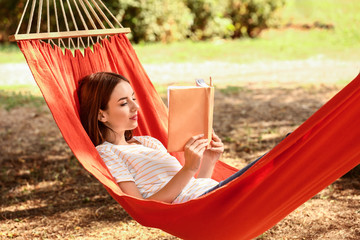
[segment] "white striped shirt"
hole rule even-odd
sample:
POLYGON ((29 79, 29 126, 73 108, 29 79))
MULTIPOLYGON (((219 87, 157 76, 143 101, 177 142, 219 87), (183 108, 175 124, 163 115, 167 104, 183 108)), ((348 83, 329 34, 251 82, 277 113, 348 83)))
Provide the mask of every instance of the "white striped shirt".
MULTIPOLYGON (((182 167, 176 158, 170 155, 160 141, 150 136, 139 136, 133 138, 142 144, 124 145, 116 145, 106 142, 96 147, 99 153, 110 172, 117 182, 129 181, 133 181, 136 185, 144 198, 149 197, 164 187, 182 167)), ((216 181, 209 178, 192 178, 179 195, 173 202, 174 203, 184 202, 199 196, 209 189, 218 184, 216 181)))

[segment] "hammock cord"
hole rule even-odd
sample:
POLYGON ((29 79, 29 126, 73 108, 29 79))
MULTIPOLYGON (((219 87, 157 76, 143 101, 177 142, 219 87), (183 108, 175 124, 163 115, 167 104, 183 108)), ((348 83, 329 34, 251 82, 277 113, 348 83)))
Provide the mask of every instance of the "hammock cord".
POLYGON ((106 6, 101 0, 99 0, 99 3, 101 3, 105 10, 106 8, 107 11, 116 23, 121 27, 124 27, 122 25, 118 20, 106 6))
MULTIPOLYGON (((80 18, 85 30, 88 30, 88 27, 81 12, 79 7, 76 1, 74 0, 73 1, 76 8, 80 18)), ((87 37, 87 47, 91 46, 90 45, 90 38, 92 42, 94 45, 94 43, 91 37, 87 37)))
MULTIPOLYGON (((59 28, 58 15, 57 11, 56 0, 53 0, 54 6, 55 17, 57 30, 59 33, 59 28)), ((60 40, 62 39, 58 39, 58 45, 61 46, 61 43, 64 43, 60 40)), ((64 44, 63 44, 64 46, 66 45, 64 44)))
MULTIPOLYGON (((79 2, 88 19, 90 22, 90 23, 94 29, 97 29, 96 25, 93 20, 83 1, 84 0, 79 0, 79 2)), ((93 37, 87 37, 90 38, 92 43, 94 44, 94 42, 92 38, 93 37)), ((89 40, 88 41, 89 43, 89 40)))
MULTIPOLYGON (((49 34, 50 30, 50 11, 49 4, 49 0, 47 0, 47 11, 46 9, 47 13, 47 31, 49 34)), ((48 43, 51 43, 52 42, 50 38, 48 41, 48 43)))
MULTIPOLYGON (((70 32, 68 31, 70 31, 67 18, 65 11, 63 2, 61 0, 60 3, 63 15, 65 26, 66 27, 66 31, 70 32)), ((68 47, 71 48, 71 43, 75 49, 76 48, 75 44, 72 39, 73 38, 69 38, 68 41, 68 47)))
MULTIPOLYGON (((111 28, 115 28, 109 19, 107 18, 105 14, 101 9, 97 3, 93 0, 92 1, 92 2, 101 15, 107 23, 108 23, 111 28)), ((104 28, 105 28, 105 27, 103 24, 104 28)))
POLYGON ((20 29, 21 24, 22 26, 22 22, 24 18, 25 13, 27 9, 29 2, 29 0, 27 0, 26 4, 23 11, 21 18, 19 23, 15 34, 19 34, 18 33, 20 29))
MULTIPOLYGON (((102 29, 105 29, 106 28, 100 19, 96 12, 93 8, 88 0, 85 0, 85 2, 88 6, 91 12, 97 21, 99 25, 100 25, 102 29)), ((99 43, 100 39, 102 39, 101 37, 97 36, 97 40, 99 43)))
POLYGON ((131 31, 127 28, 124 28, 115 16, 103 2, 102 0, 53 0, 53 3, 49 0, 32 0, 30 8, 30 0, 27 0, 14 36, 12 41, 27 40, 34 39, 45 40, 52 45, 58 45, 58 47, 79 49, 80 47, 85 48, 95 44, 101 40, 117 33, 127 33, 131 31), (29 21, 26 24, 26 32, 21 33, 21 29, 26 14, 29 21), (55 21, 56 25, 51 32, 51 21, 55 21), (35 23, 34 16, 36 10, 36 26, 31 26, 35 23), (57 1, 60 1, 60 7, 57 6, 57 1), (54 19, 52 20, 51 13, 54 13, 54 19), (44 29, 42 26, 42 20, 44 23, 44 29), (46 15, 42 17, 43 11, 46 15), (46 5, 46 10, 43 9, 46 5))
POLYGON ((27 34, 30 33, 32 22, 34 13, 36 0, 33 0, 31 9, 30 14, 30 16, 27 28, 27 34))
POLYGON ((103 24, 95 10, 93 8, 88 0, 85 0, 85 1, 89 8, 91 12, 97 21, 99 25, 100 25, 102 29, 105 29, 106 28, 104 24, 103 24))
MULTIPOLYGON (((70 4, 69 0, 67 0, 67 4, 68 4, 71 17, 74 24, 75 30, 77 31, 79 30, 75 19, 74 14, 72 10, 71 4, 70 4)), ((77 40, 77 47, 80 48, 80 42, 81 42, 83 47, 85 48, 85 46, 84 42, 83 42, 81 37, 78 37, 77 40)))
POLYGON ((43 0, 40 0, 39 5, 38 12, 37 27, 37 33, 40 33, 40 27, 42 14, 43 0))

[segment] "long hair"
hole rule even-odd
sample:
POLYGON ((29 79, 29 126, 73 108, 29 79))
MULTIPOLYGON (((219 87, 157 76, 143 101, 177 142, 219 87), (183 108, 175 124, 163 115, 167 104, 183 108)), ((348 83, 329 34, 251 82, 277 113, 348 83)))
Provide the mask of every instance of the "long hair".
MULTIPOLYGON (((80 119, 83 126, 88 135, 95 146, 102 144, 105 140, 108 134, 114 131, 103 123, 98 120, 99 109, 103 110, 107 109, 110 96, 114 89, 116 85, 122 81, 130 82, 124 77, 122 75, 110 72, 99 72, 87 76, 81 79, 79 83, 78 93, 80 105, 80 119)), ((131 130, 125 130, 125 140, 127 141, 131 139, 133 135, 131 130)))

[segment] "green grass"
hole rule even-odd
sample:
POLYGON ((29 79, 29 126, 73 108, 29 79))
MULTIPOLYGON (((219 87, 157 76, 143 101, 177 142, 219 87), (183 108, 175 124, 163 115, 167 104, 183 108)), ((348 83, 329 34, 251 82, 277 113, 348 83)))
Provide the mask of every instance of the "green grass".
POLYGON ((350 39, 354 39, 359 40, 359 29, 357 24, 360 20, 359 9, 360 11, 360 6, 358 0, 314 0, 287 0, 287 4, 285 8, 281 11, 281 16, 284 21, 296 23, 309 23, 317 21, 324 23, 329 23, 334 25, 336 33, 344 34, 348 34, 343 37, 350 39))
POLYGON ((311 23, 318 22, 328 24, 332 24, 335 29, 328 34, 328 38, 324 39, 324 42, 328 42, 345 47, 351 47, 355 45, 359 46, 360 38, 360 29, 358 25, 360 21, 360 5, 358 0, 320 0, 316 1, 312 0, 287 0, 287 7, 283 10, 281 15, 283 22, 304 23, 311 23))
POLYGON ((330 30, 316 29, 307 30, 287 29, 264 31, 260 37, 256 39, 246 39, 217 41, 195 42, 187 41, 179 43, 165 44, 152 44, 134 45, 140 59, 144 63, 185 62, 218 61, 225 61, 241 63, 245 63, 262 60, 282 60, 303 59, 318 55, 328 58, 346 60, 360 60, 360 29, 357 23, 360 23, 360 5, 358 0, 287 0, 287 6, 278 13, 281 20, 280 26, 290 23, 297 24, 312 24, 315 22, 334 25, 334 29, 330 30))
POLYGON ((179 43, 174 43, 165 45, 161 44, 154 44, 142 46, 134 46, 135 49, 142 63, 154 63, 183 62, 225 61, 239 63, 248 63, 257 61, 272 60, 287 60, 306 59, 311 57, 320 55, 326 58, 346 60, 359 60, 360 48, 360 43, 354 44, 350 46, 339 44, 336 38, 331 38, 329 33, 321 30, 314 30, 306 32, 291 29, 281 32, 269 32, 264 37, 257 39, 225 40, 219 43, 210 41, 202 42, 193 42, 187 41, 179 43))
POLYGON ((45 104, 43 97, 39 95, 39 90, 31 88, 23 88, 23 86, 14 86, 10 87, 0 87, 0 106, 7 110, 10 110, 17 107, 27 105, 32 106, 39 107, 45 104))
MULTIPOLYGON (((320 55, 325 58, 345 60, 360 60, 360 28, 357 26, 360 21, 360 5, 358 0, 287 0, 287 6, 278 13, 281 18, 280 27, 288 23, 299 24, 319 22, 326 24, 332 24, 335 28, 331 30, 316 29, 304 30, 285 28, 274 30, 264 31, 258 39, 220 40, 198 42, 186 41, 167 44, 158 43, 133 45, 142 63, 193 62, 216 61, 224 61, 240 63, 247 63, 256 61, 273 60, 284 60, 305 59, 311 57, 320 55)), ((13 62, 21 62, 25 60, 22 55, 15 45, 0 47, 0 63, 13 62)))
POLYGON ((14 63, 25 62, 25 58, 16 44, 0 44, 0 64, 7 63, 14 63))

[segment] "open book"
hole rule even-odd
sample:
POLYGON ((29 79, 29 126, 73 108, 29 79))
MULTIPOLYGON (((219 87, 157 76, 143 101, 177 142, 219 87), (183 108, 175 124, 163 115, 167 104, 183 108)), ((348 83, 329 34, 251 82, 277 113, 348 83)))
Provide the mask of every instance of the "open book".
POLYGON ((186 143, 192 136, 204 134, 204 138, 207 138, 210 143, 212 137, 213 119, 214 97, 214 89, 210 78, 210 86, 205 83, 202 79, 196 80, 197 86, 172 86, 168 87, 168 104, 169 108, 168 129, 168 144, 167 148, 168 152, 176 152, 183 151, 186 143))

